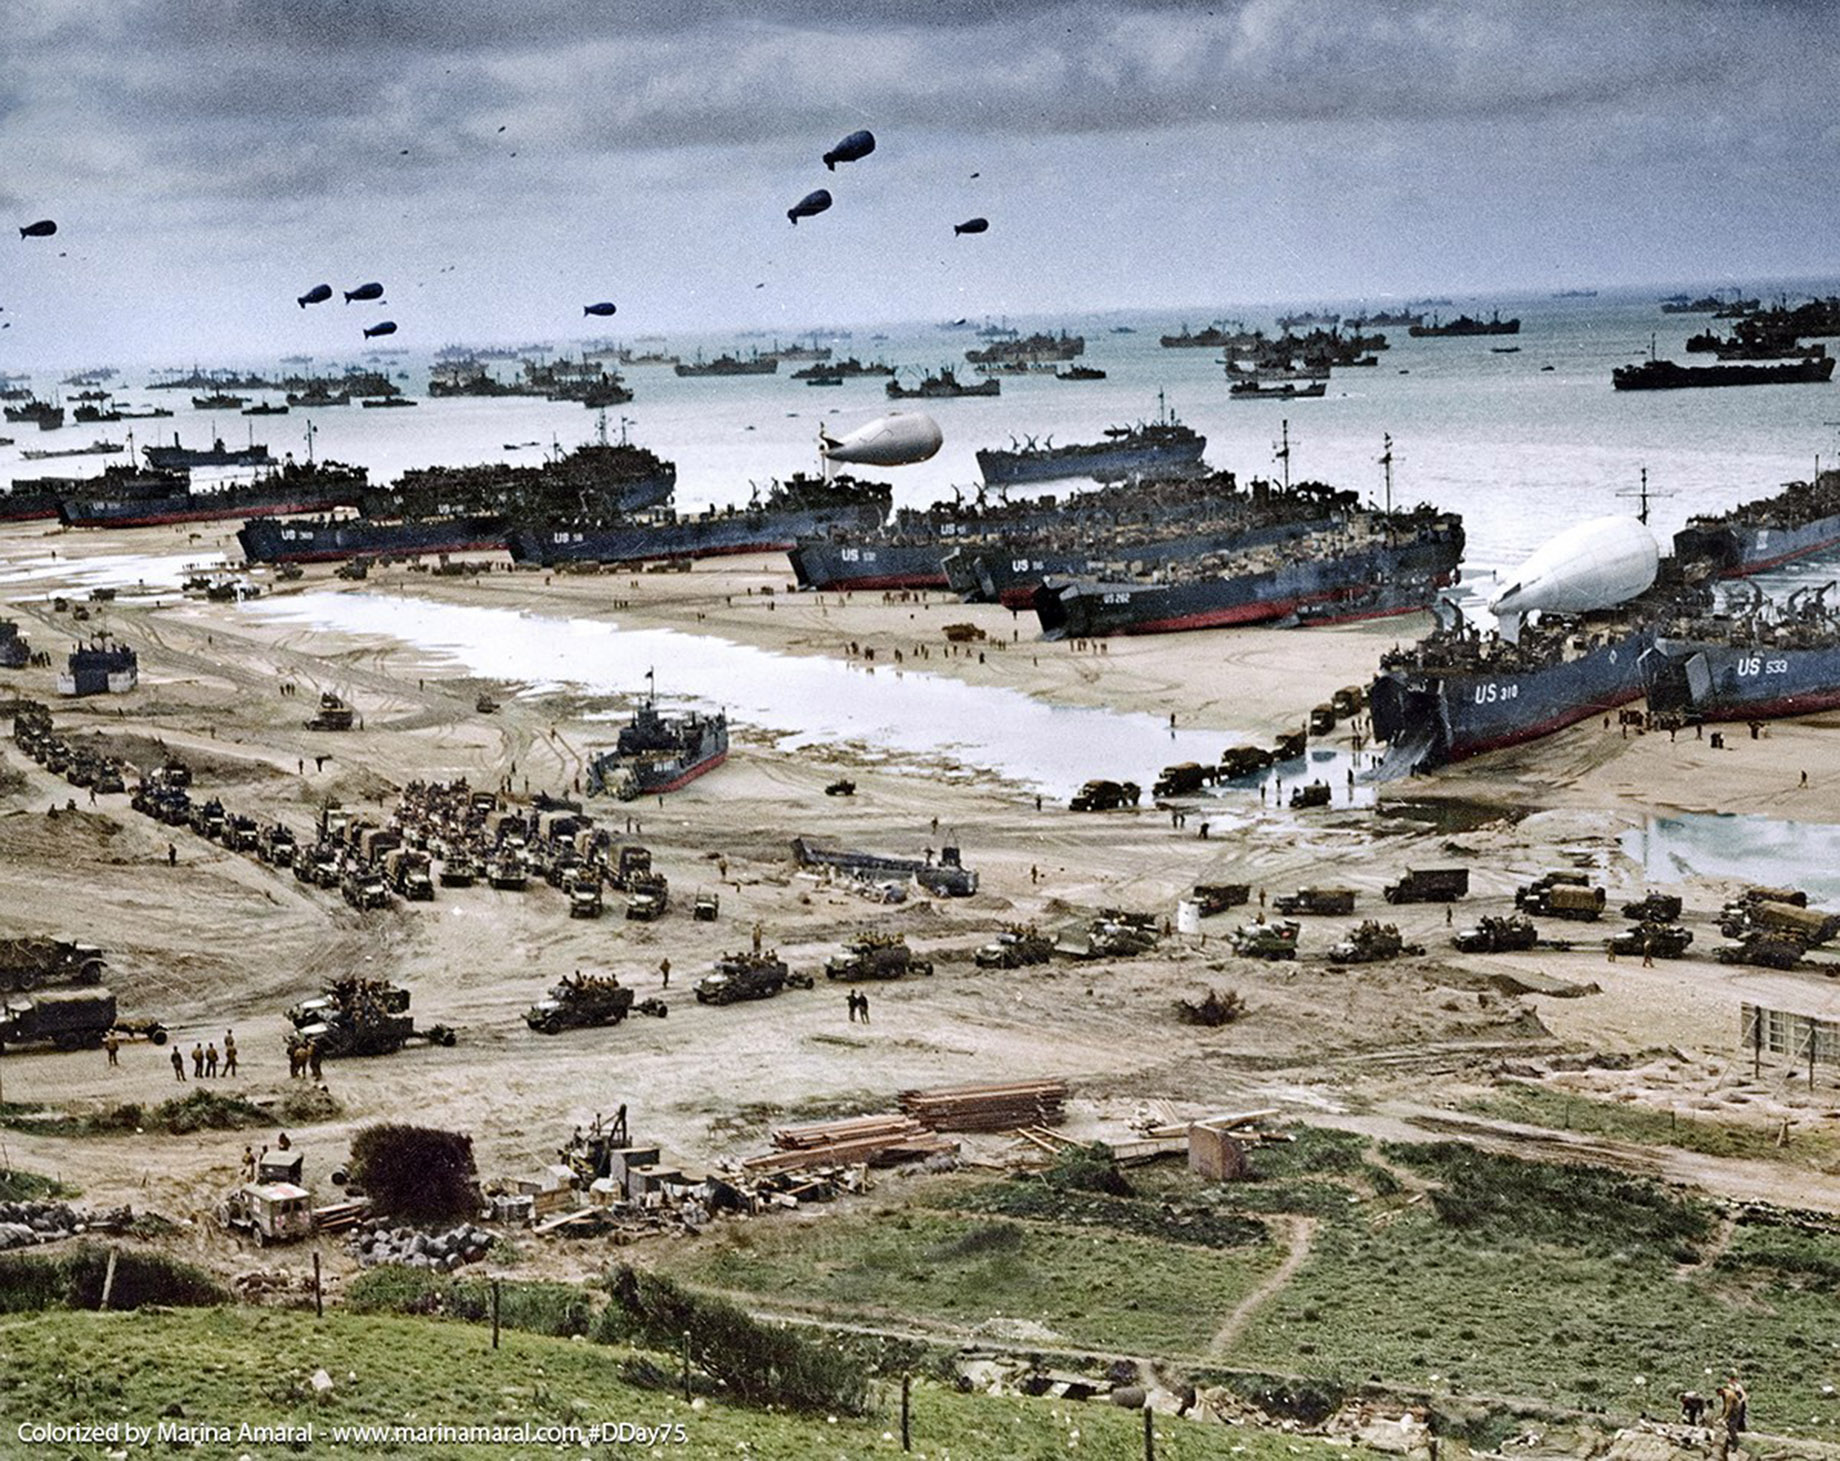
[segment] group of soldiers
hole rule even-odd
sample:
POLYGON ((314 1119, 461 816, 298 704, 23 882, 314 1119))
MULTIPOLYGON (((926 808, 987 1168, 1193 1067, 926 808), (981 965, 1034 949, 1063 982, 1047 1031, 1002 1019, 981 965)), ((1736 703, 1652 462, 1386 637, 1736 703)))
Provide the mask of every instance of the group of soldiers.
POLYGON ((867 994, 856 991, 849 991, 846 997, 850 1023, 870 1023, 869 1002, 867 994))
MULTIPOLYGON (((220 1076, 233 1077, 238 1074, 238 1050, 233 1031, 226 1029, 221 1056, 217 1042, 195 1042, 191 1055, 194 1079, 214 1079, 220 1076)), ((176 1082, 186 1082, 185 1054, 176 1047, 171 1053, 170 1058, 176 1082)), ((104 1046, 110 1066, 118 1064, 119 1041, 112 1030, 105 1039, 104 1046)))
POLYGON ((288 1049, 290 1078, 309 1078, 317 1083, 322 1077, 322 1054, 318 1040, 297 1039, 290 1042, 288 1049))
POLYGON ((1748 1425, 1748 1394, 1736 1375, 1727 1378, 1710 1399, 1693 1390, 1684 1391, 1679 1396, 1683 1422, 1691 1426, 1707 1426, 1714 1429, 1719 1461, 1729 1461, 1748 1425))

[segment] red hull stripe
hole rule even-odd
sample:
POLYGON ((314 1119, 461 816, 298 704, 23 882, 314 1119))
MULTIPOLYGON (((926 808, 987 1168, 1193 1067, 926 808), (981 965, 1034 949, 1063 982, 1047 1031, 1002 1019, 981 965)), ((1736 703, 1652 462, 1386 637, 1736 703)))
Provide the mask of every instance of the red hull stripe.
POLYGON ((1518 728, 1512 733, 1450 748, 1447 759, 1455 761, 1533 740, 1639 699, 1644 693, 1639 687, 1626 695, 1566 712, 1554 717, 1518 728))
POLYGON ((1744 577, 1830 548, 1840 541, 1840 536, 1835 536, 1768 559, 1750 562, 1721 574, 1722 578, 1744 577))
POLYGON ((648 795, 663 794, 680 789, 695 779, 723 764, 728 757, 726 751, 690 768, 673 780, 661 786, 649 788, 642 794, 648 795))

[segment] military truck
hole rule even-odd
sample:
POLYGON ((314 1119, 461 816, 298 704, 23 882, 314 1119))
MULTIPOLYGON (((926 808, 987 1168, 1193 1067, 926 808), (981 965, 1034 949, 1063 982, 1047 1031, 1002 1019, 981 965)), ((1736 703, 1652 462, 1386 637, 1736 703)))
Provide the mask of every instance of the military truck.
POLYGON ((635 875, 627 880, 628 895, 625 915, 627 919, 637 921, 657 921, 669 908, 668 880, 661 874, 648 873, 643 875, 635 875))
POLYGON ((1218 773, 1220 777, 1230 780, 1240 779, 1254 775, 1268 768, 1274 760, 1274 753, 1266 748, 1242 745, 1229 748, 1222 753, 1218 773))
POLYGON ((1308 732, 1306 727, 1292 731, 1280 733, 1273 745, 1273 760, 1278 761, 1295 760, 1303 755, 1307 746, 1308 732))
POLYGON ((1459 931, 1452 939, 1454 947, 1462 952, 1477 953, 1515 952, 1532 949, 1539 941, 1538 930, 1531 920, 1523 916, 1500 917, 1491 915, 1482 917, 1476 925, 1459 931))
POLYGON ((1301 888, 1295 894, 1280 896, 1273 900, 1274 910, 1281 915, 1312 914, 1342 916, 1353 913, 1356 897, 1355 890, 1344 888, 1301 888))
POLYGON ((1469 871, 1466 867, 1451 868, 1408 869, 1398 882, 1386 886, 1382 893, 1388 903, 1427 901, 1451 902, 1466 896, 1469 890, 1469 871))
POLYGON ((720 904, 719 895, 710 891, 700 891, 696 894, 693 906, 693 920, 700 922, 715 922, 718 917, 720 904))
POLYGON ((1331 802, 1331 790, 1327 782, 1320 780, 1315 780, 1303 786, 1292 788, 1288 805, 1293 809, 1306 809, 1329 806, 1331 802))
POLYGON ((219 1222, 229 1230, 253 1238, 259 1246, 302 1240, 313 1236, 316 1226, 309 1193, 296 1184, 280 1182, 248 1182, 233 1190, 218 1210, 219 1222))
POLYGON ((384 873, 391 888, 407 901, 431 901, 434 897, 434 885, 429 873, 430 859, 426 852, 418 849, 399 847, 386 853, 384 859, 384 873))
POLYGON ((1623 917, 1635 922, 1669 924, 1679 920, 1683 909, 1682 899, 1679 895, 1650 892, 1640 899, 1622 905, 1621 912, 1623 917))
POLYGON ((411 994, 387 981, 352 976, 326 984, 322 994, 290 1009, 286 1016, 295 1029, 286 1042, 291 1050, 303 1044, 316 1045, 324 1058, 395 1053, 410 1039, 421 1038, 435 1044, 452 1045, 456 1037, 450 1028, 438 1025, 418 1032, 409 1011, 411 994))
POLYGON ((1365 920, 1328 950, 1328 957, 1332 963, 1343 964, 1380 962, 1407 955, 1419 955, 1425 952, 1423 945, 1405 943, 1396 925, 1381 923, 1375 920, 1365 920))
POLYGON ((258 839, 256 851, 261 860, 277 867, 291 867, 297 854, 297 844, 293 831, 283 824, 277 823, 264 829, 258 839))
POLYGON ((607 879, 617 889, 631 892, 635 880, 650 877, 652 870, 652 855, 648 847, 636 844, 625 844, 618 848, 615 862, 608 872, 607 879))
POLYGON ((833 981, 853 982, 898 979, 906 975, 929 976, 933 973, 933 963, 915 956, 907 945, 904 936, 864 932, 852 939, 843 952, 828 959, 825 966, 826 978, 833 981))
POLYGON ((1308 728, 1312 735, 1327 735, 1335 729, 1338 717, 1333 704, 1325 702, 1314 706, 1309 713, 1308 728))
POLYGON ((1234 952, 1242 956, 1270 960, 1294 960, 1297 956, 1300 925, 1294 920, 1286 919, 1274 922, 1255 922, 1242 925, 1232 935, 1234 952))
POLYGON ((1727 905, 1720 914, 1719 929, 1727 938, 1742 939, 1755 932, 1796 940, 1806 949, 1830 941, 1840 929, 1840 918, 1807 907, 1773 899, 1749 898, 1727 905))
POLYGON ((1518 888, 1515 895, 1515 907, 1525 912, 1582 921, 1593 921, 1600 917, 1607 900, 1603 887, 1590 885, 1587 874, 1571 870, 1553 870, 1518 888))
POLYGON ((1192 761, 1164 767, 1152 787, 1152 794, 1157 797, 1192 794, 1201 791, 1213 775, 1213 770, 1192 761))
POLYGON ((122 1024, 118 1023, 116 996, 106 988, 92 987, 80 989, 53 989, 0 1000, 0 1052, 7 1046, 47 1042, 64 1051, 99 1047, 111 1028, 144 1036, 156 1044, 164 1044, 168 1035, 161 1024, 151 1020, 122 1024))
POLYGON ((1753 965, 1782 970, 1791 969, 1799 963, 1805 951, 1804 945, 1794 938, 1758 932, 1747 936, 1735 944, 1721 946, 1713 951, 1717 960, 1724 964, 1753 965))
POLYGON ((586 975, 578 973, 558 982, 549 989, 546 996, 526 1012, 525 1019, 531 1030, 552 1035, 566 1029, 618 1024, 632 1012, 658 1017, 667 1015, 667 1005, 654 997, 638 1002, 634 989, 622 985, 615 975, 586 975))
POLYGON ((703 1004, 726 1005, 737 1001, 768 998, 777 995, 785 987, 811 989, 816 983, 811 976, 792 973, 773 951, 731 953, 718 960, 713 972, 699 980, 694 990, 697 1001, 703 1004))
POLYGON ((341 875, 340 890, 345 901, 354 908, 363 911, 389 908, 393 899, 381 873, 374 868, 352 865, 341 875))
POLYGON ((1190 896, 1198 906, 1201 917, 1210 917, 1248 903, 1251 897, 1251 884, 1195 884, 1190 896))
POLYGON ((506 847, 497 852, 488 862, 486 872, 488 882, 493 889, 522 891, 527 887, 529 876, 528 866, 522 848, 506 847))
POLYGON ((981 946, 974 955, 976 966, 986 968, 1015 968, 1047 962, 1054 950, 1054 941, 1032 924, 1010 924, 1000 931, 994 940, 981 946))
POLYGON ((1637 926, 1624 930, 1606 941, 1606 947, 1610 952, 1621 955, 1640 955, 1673 959, 1682 957, 1693 942, 1693 932, 1678 925, 1646 920, 1637 926))
POLYGON ((1366 705, 1366 696, 1364 687, 1358 684, 1344 687, 1335 691, 1331 698, 1331 706, 1338 717, 1346 718, 1362 712, 1366 705))
POLYGON ((571 918, 593 919, 601 917, 603 910, 603 897, 600 877, 597 871, 583 868, 571 876, 564 886, 571 918))
POLYGON ((95 985, 101 982, 106 969, 106 961, 100 948, 46 937, 0 938, 0 993, 21 992, 48 985, 65 984, 95 985))
POLYGON ((1099 812, 1137 806, 1141 798, 1141 788, 1135 783, 1104 780, 1089 780, 1070 801, 1070 809, 1077 812, 1099 812))
POLYGON ((329 691, 321 693, 318 712, 314 717, 304 722, 305 728, 318 731, 344 732, 353 729, 354 710, 337 695, 329 691))

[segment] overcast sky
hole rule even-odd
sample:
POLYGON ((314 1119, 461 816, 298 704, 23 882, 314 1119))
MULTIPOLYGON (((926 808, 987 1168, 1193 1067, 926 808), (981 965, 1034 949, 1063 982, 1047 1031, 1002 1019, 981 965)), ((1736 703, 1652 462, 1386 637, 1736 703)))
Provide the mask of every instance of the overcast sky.
POLYGON ((15 226, 0 242, 0 367, 350 351, 360 325, 386 316, 421 350, 444 343, 1100 309, 1681 281, 1743 282, 1835 273, 1840 6, 1703 0, 1227 0, 1214 4, 837 0, 5 0, 0 75, 0 215, 15 226), (373 278, 388 286, 387 310, 334 302, 303 313, 293 298, 321 281, 342 289, 373 278), (827 175, 819 154, 859 126, 875 131, 876 153, 827 175), (831 212, 790 227, 784 210, 820 185, 836 195, 831 212), (15 228, 45 216, 61 226, 55 239, 19 239, 15 228), (581 304, 616 302, 614 321, 582 321, 581 304), (953 223, 987 216, 988 234, 954 238, 953 223))

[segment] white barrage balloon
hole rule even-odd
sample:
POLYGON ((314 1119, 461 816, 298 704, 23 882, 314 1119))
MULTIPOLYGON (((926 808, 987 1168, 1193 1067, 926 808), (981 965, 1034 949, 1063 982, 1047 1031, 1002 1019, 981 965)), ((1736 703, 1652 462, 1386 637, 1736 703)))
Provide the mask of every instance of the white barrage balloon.
POLYGON ((926 414, 915 412, 892 412, 840 437, 834 437, 826 430, 820 429, 820 451, 827 461, 885 467, 913 464, 927 460, 937 453, 943 444, 943 435, 937 423, 926 414))
POLYGON ((1509 585, 1489 605, 1500 619, 1516 618, 1533 611, 1582 612, 1611 608, 1637 596, 1653 584, 1658 569, 1659 549, 1648 527, 1632 516, 1612 516, 1585 521, 1555 536, 1532 554, 1509 580, 1509 585))

